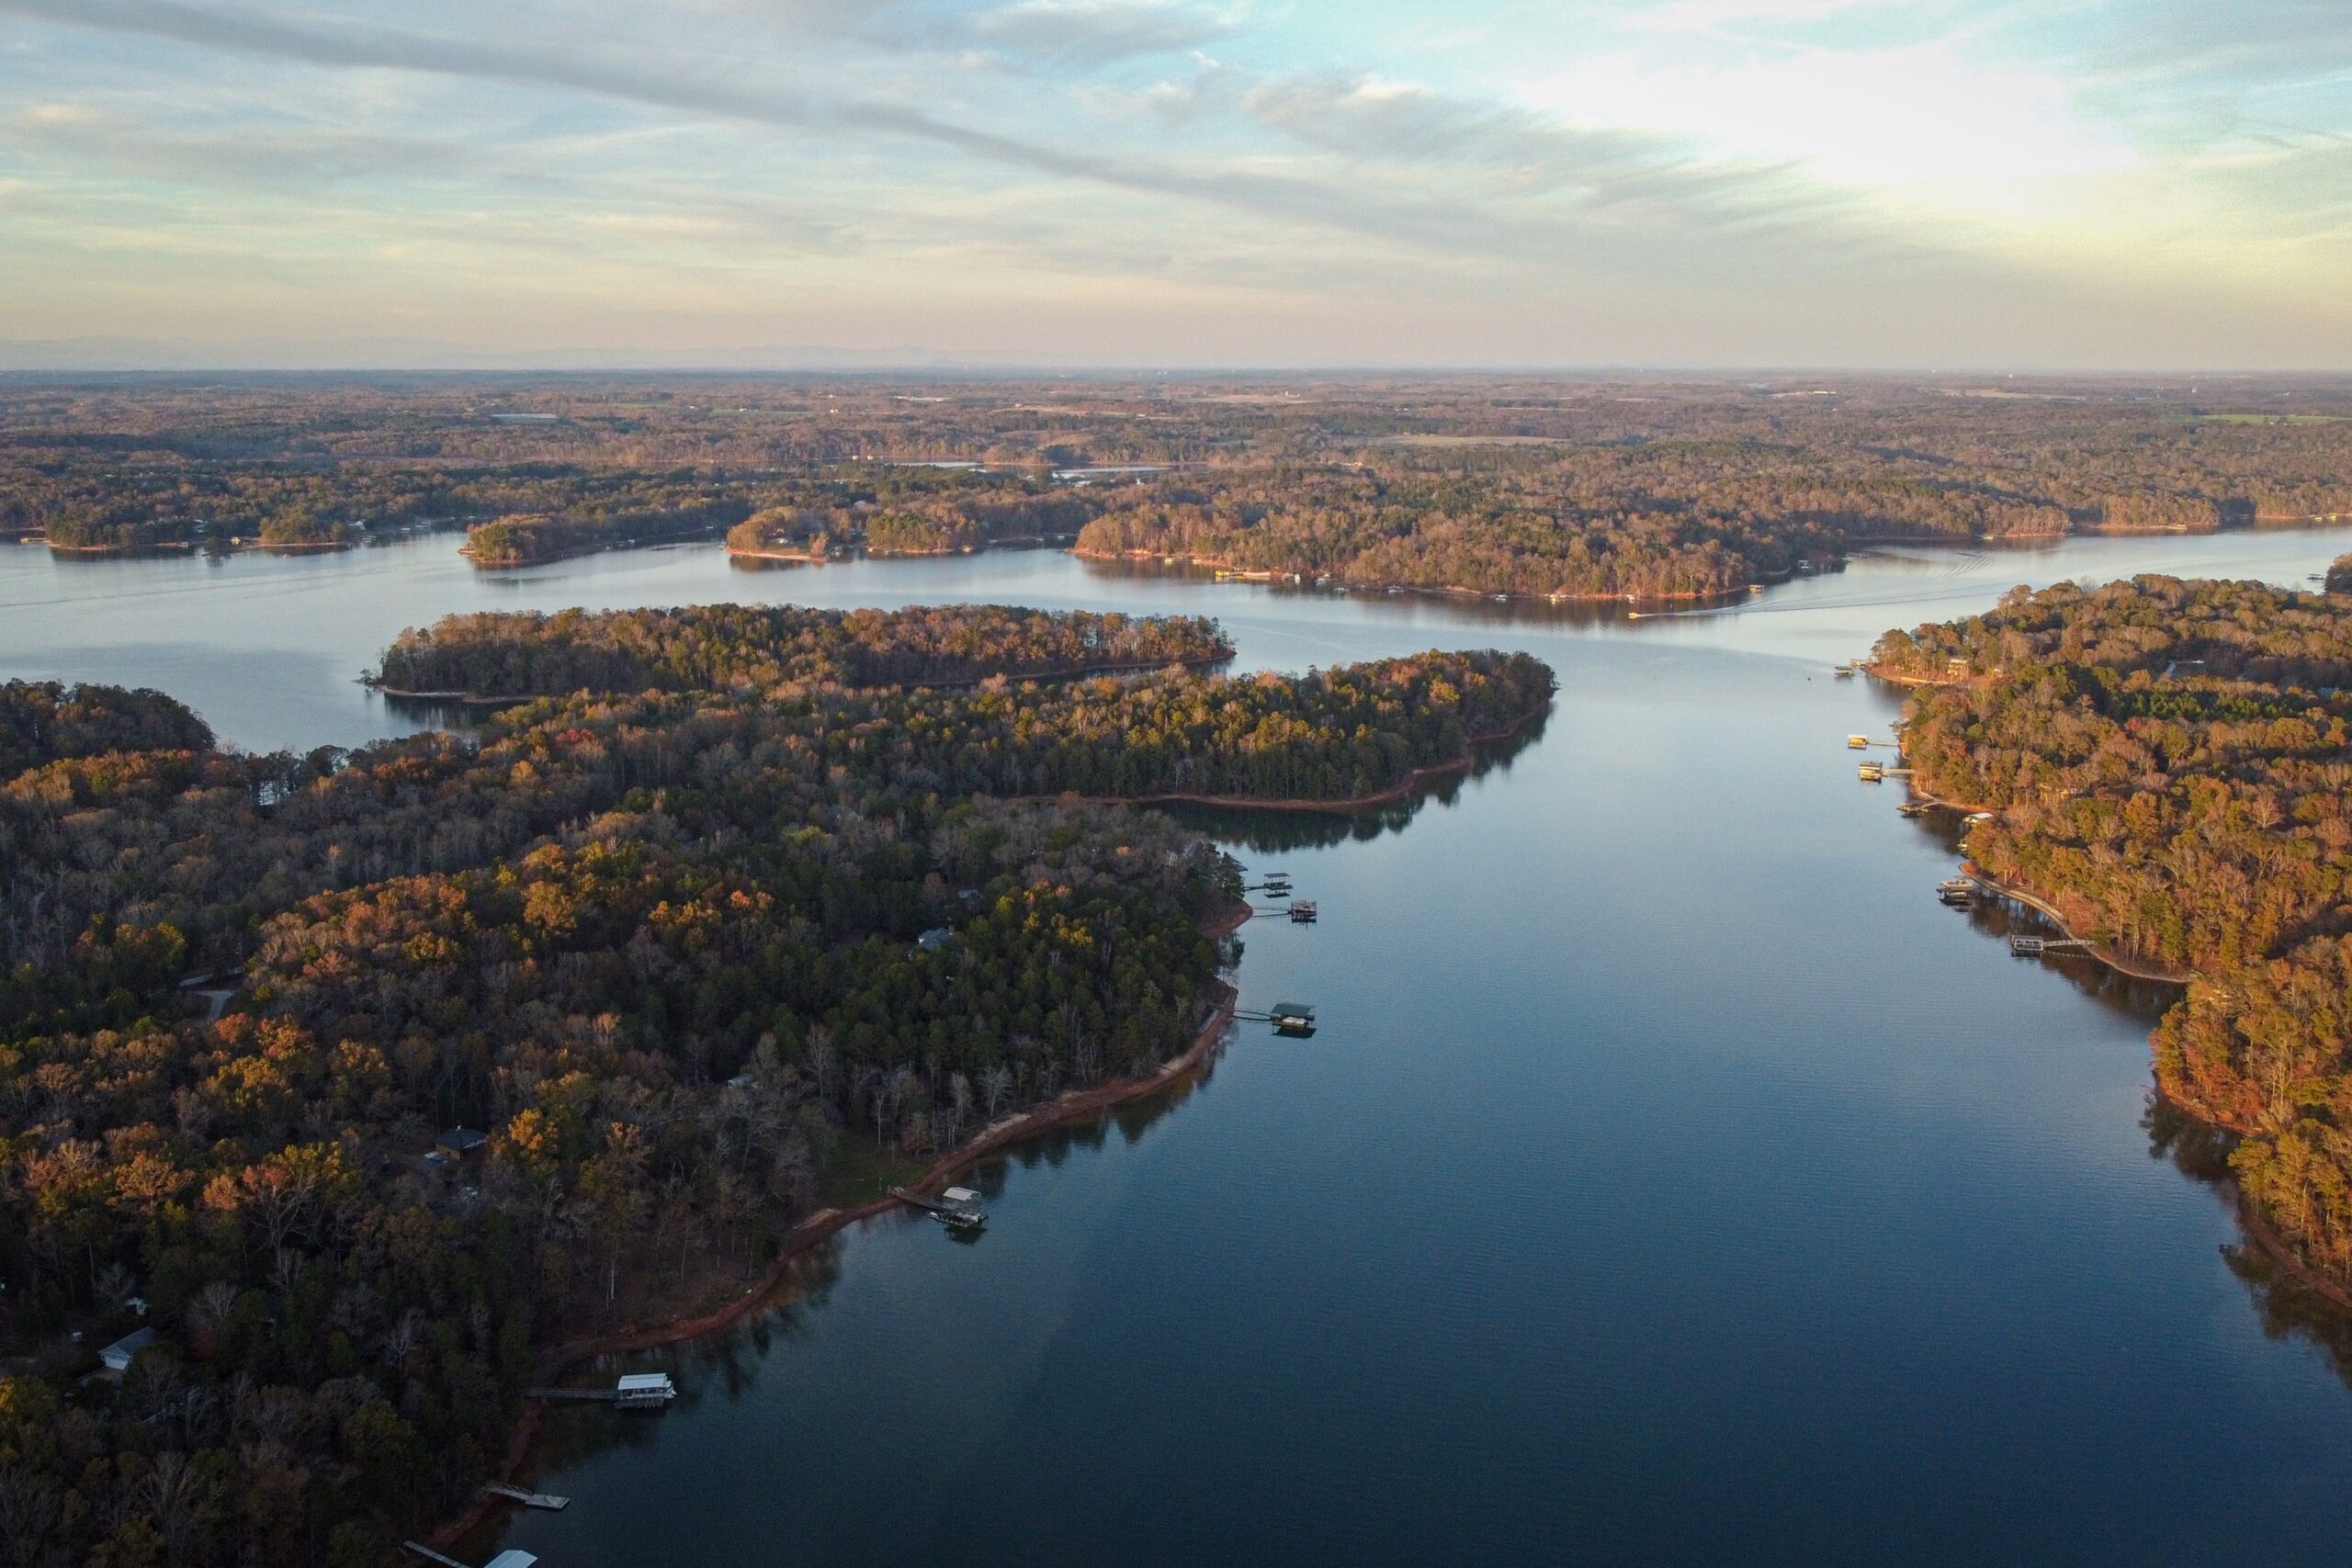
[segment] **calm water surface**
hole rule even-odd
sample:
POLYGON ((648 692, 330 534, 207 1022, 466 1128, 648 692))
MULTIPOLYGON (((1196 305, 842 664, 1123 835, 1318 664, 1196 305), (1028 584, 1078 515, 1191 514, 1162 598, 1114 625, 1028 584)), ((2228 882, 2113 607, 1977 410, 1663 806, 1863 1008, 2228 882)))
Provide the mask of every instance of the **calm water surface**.
POLYGON ((2320 1343, 2268 1325, 2286 1305, 2232 1269, 2236 1229, 2214 1194, 2151 1147, 2145 1028, 2164 998, 2076 967, 2010 960, 1995 927, 1937 904, 1950 841, 1855 780, 1847 731, 1885 732, 1896 699, 1828 671, 1887 627, 1981 610, 2010 584, 2161 570, 2294 582, 2348 547, 2342 532, 2075 541, 2030 553, 1884 555, 1718 614, 1598 622, 1490 604, 1305 594, 1098 570, 1049 552, 744 573, 708 547, 611 556, 493 578, 461 564, 446 536, 328 558, 75 563, 0 547, 0 674, 149 682, 187 699, 247 747, 351 743, 411 725, 352 682, 392 632, 452 609, 778 599, 843 604, 977 600, 1217 615, 1250 665, 1299 667, 1445 645, 1525 646, 1559 671, 1558 705, 1541 739, 1413 813, 1349 829, 1221 824, 1253 863, 1288 868, 1323 921, 1245 927, 1244 998, 1314 1001, 1325 1028, 1305 1043, 1244 1026, 1205 1082, 1182 1097, 985 1168, 993 1224, 975 1246, 908 1218, 874 1222, 811 1262, 804 1299, 735 1333, 670 1354, 687 1398, 660 1419, 559 1415, 537 1483, 576 1499, 567 1514, 515 1518, 501 1538, 563 1568, 664 1563, 2227 1562, 2334 1562, 2352 1524, 2352 1398, 2320 1343))

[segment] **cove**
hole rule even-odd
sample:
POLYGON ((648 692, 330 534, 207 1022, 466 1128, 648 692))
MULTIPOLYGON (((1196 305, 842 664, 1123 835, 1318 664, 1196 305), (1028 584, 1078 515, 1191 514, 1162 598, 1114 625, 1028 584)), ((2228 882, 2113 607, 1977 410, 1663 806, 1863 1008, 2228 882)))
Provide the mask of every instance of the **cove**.
POLYGON ((1295 668, 1446 646, 1525 647, 1555 666, 1562 686, 1541 736, 1420 800, 1359 819, 1201 816, 1250 865, 1288 870, 1322 920, 1243 927, 1242 999, 1314 1002, 1321 1032, 1294 1042, 1243 1025, 1203 1082, 984 1166, 991 1225, 973 1246, 913 1215, 871 1222, 808 1260, 796 1301, 722 1336, 629 1362, 675 1370, 685 1397, 659 1419, 556 1415, 531 1479, 575 1500, 564 1515, 512 1517, 499 1536, 559 1567, 655 1562, 2328 1562, 2351 1518, 2352 1397, 2293 1299, 2265 1283, 2224 1204, 2175 1162, 2177 1129, 2149 1111, 2145 1031, 2162 995, 2084 965, 2011 960, 1996 922, 1944 910, 1932 895, 1954 858, 1939 827, 1895 818, 1896 790, 1856 784, 1845 733, 1884 733, 1900 695, 1829 671, 1886 628, 1987 607, 2010 584, 2153 570, 2300 582, 2347 546, 2339 531, 2075 540, 2002 553, 1888 552, 1716 612, 1620 619, 1489 604, 1315 594, 1095 568, 1045 551, 745 572, 712 547, 595 557, 513 574, 479 574, 430 536, 341 557, 97 562, 0 550, 0 672, 160 685, 249 748, 349 743, 420 723, 354 681, 399 626, 459 609, 766 598, 854 604, 968 600, 1217 615, 1249 666, 1295 668))

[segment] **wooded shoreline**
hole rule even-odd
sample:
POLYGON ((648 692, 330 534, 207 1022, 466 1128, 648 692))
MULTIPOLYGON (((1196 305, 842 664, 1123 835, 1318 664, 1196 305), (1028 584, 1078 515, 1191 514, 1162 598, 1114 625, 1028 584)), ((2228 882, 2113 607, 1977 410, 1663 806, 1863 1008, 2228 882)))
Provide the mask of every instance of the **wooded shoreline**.
MULTIPOLYGON (((752 1314, 770 1308, 798 1258, 848 1226, 900 1207, 899 1199, 887 1196, 856 1205, 819 1209, 784 1236, 769 1267, 740 1296, 705 1314, 632 1326, 568 1343, 542 1352, 535 1371, 534 1383, 548 1385, 595 1357, 649 1350, 692 1340, 732 1326, 752 1314)), ((1233 1023, 1238 991, 1220 980, 1216 1009, 1187 1048, 1146 1077, 1125 1079, 1064 1093, 1053 1100, 1001 1120, 939 1158, 906 1187, 919 1193, 942 1185, 980 1160, 1044 1134, 1185 1084, 1209 1060, 1233 1023)), ((527 1399, 500 1467, 483 1482, 518 1483, 537 1442, 545 1405, 527 1399)), ((424 1539, 445 1551, 512 1504, 504 1497, 477 1495, 463 1514, 443 1524, 424 1539)), ((1245 901, 1234 900, 1216 919, 1202 925, 1203 935, 1220 940, 1238 931, 1254 913, 1245 901)))
MULTIPOLYGON (((1212 669, 1230 662, 1235 655, 1228 653, 1174 658, 1163 660, 1126 661, 1089 665, 1072 669, 1001 677, 1013 682, 1057 682, 1119 674, 1146 673, 1174 668, 1212 669)), ((495 709, 548 699, 546 694, 502 694, 486 695, 458 691, 412 690, 387 686, 372 676, 361 676, 358 682, 382 695, 413 700, 439 701, 495 709)), ((902 688, 934 690, 968 689, 998 676, 932 681, 913 679, 892 682, 902 688)))
POLYGON ((1017 797, 1038 801, 1064 800, 1093 805, 1111 805, 1146 807, 1176 805, 1220 808, 1334 814, 1343 814, 1402 801, 1419 792, 1431 779, 1466 772, 1477 762, 1476 748, 1510 739, 1550 710, 1547 703, 1503 729, 1469 736, 1460 757, 1413 770, 1396 784, 1374 794, 1343 799, 1270 798, 1170 793, 1134 796, 1059 794, 1017 797))

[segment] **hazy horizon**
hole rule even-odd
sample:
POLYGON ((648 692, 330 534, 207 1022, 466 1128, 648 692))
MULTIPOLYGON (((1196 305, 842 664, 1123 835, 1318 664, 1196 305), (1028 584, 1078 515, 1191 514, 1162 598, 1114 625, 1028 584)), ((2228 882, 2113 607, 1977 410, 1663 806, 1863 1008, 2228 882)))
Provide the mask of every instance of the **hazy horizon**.
POLYGON ((1562 371, 1618 368, 2189 374, 2352 369, 2352 27, 2328 0, 2101 0, 2040 7, 1987 0, 1604 0, 1567 6, 1475 0, 1436 17, 1394 2, 1190 0, 682 0, 652 13, 609 0, 521 0, 489 16, 446 0, 331 0, 317 8, 232 0, 0 0, 1 367, 21 369, 1114 369, 1562 371))

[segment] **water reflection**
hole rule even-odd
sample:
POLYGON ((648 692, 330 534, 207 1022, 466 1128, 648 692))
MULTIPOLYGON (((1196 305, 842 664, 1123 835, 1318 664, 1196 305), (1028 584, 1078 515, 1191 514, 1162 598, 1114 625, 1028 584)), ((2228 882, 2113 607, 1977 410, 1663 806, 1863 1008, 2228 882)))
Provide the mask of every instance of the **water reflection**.
POLYGON ((1430 804, 1452 809, 1463 799, 1466 787, 1493 774, 1508 773, 1514 759, 1542 740, 1552 716, 1548 709, 1511 736, 1477 745, 1469 769, 1435 776, 1406 799, 1367 807, 1328 811, 1282 810, 1170 803, 1157 807, 1194 830, 1254 853, 1266 854, 1366 842, 1403 830, 1430 804))
MULTIPOLYGON (((1198 588, 1229 585, 1244 586, 1277 603, 1375 605, 1399 609, 1439 609, 1465 626, 1577 628, 1613 626, 1742 607, 1772 588, 1743 589, 1716 594, 1670 599, 1552 599, 1538 595, 1507 595, 1419 588, 1374 589, 1289 578, 1243 579, 1188 562, 1126 558, 1076 558, 1088 578, 1110 583, 1177 585, 1198 588)), ((1847 563, 1839 561, 1822 571, 1789 580, 1801 582, 1842 572, 1847 563)))
POLYGON ((1527 649, 1561 671, 1555 731, 1390 815, 1216 818, 1328 903, 1325 927, 1251 929, 1245 990, 1317 1002, 1327 1028, 1300 1045, 1245 1033, 1215 1080, 1032 1145, 989 1168, 990 1232, 961 1247, 927 1219, 879 1219, 806 1260, 797 1297, 718 1337, 665 1352, 695 1398, 654 1422, 569 1413, 551 1420, 539 1481, 576 1500, 567 1514, 510 1518, 503 1539, 568 1568, 703 1562, 1017 1562, 1046 1568, 1223 1561, 1401 1567, 1461 1559, 1822 1564, 1885 1549, 1918 1563, 2324 1562, 2352 1524, 2352 1398, 2303 1344, 2301 1293, 2267 1272, 2202 1179, 2219 1150, 2194 1130, 2143 1131, 2155 988, 2074 957, 2040 966, 2007 957, 2007 910, 1955 919, 1932 896, 1957 856, 1948 823, 1903 832, 1885 795, 1857 789, 1842 734, 1883 730, 1897 699, 1829 673, 1889 626, 1980 612, 2016 579, 2168 570, 2298 583, 2345 547, 2340 534, 2068 541, 2022 552, 1871 557, 1726 609, 1618 622, 1548 606, 1300 592, 1082 568, 1050 551, 852 563, 758 576, 707 547, 605 555, 515 573, 477 574, 440 539, 336 558, 119 562, 66 571, 0 550, 0 670, 163 686, 256 749, 360 741, 401 721, 353 680, 399 629, 454 610, 792 599, 844 607, 967 601, 1218 615, 1248 671, 1490 644, 1527 649))
MULTIPOLYGON (((845 1258, 853 1248, 888 1237, 957 1249, 982 1250, 993 1240, 987 1232, 958 1232, 936 1225, 927 1214, 899 1206, 881 1212, 795 1256, 756 1309, 722 1329, 676 1343, 587 1358, 571 1368, 570 1379, 581 1386, 605 1386, 624 1373, 662 1370, 673 1375, 679 1397, 662 1414, 623 1412, 598 1404, 548 1406, 518 1480, 534 1489, 560 1490, 571 1482, 539 1486, 544 1478, 592 1473, 623 1455, 652 1464, 666 1425, 709 1417, 717 1406, 742 1406, 756 1419, 759 1386, 779 1348, 811 1342, 843 1277, 845 1258)), ((1081 1120, 1052 1127, 976 1163, 956 1178, 992 1207, 1005 1197, 1014 1173, 1054 1170, 1113 1145, 1133 1150, 1152 1130, 1213 1086, 1222 1052, 1243 1024, 1236 1025, 1192 1074, 1081 1120)), ((458 1556, 487 1561, 520 1525, 537 1522, 513 1509, 500 1509, 459 1541, 458 1556)))

